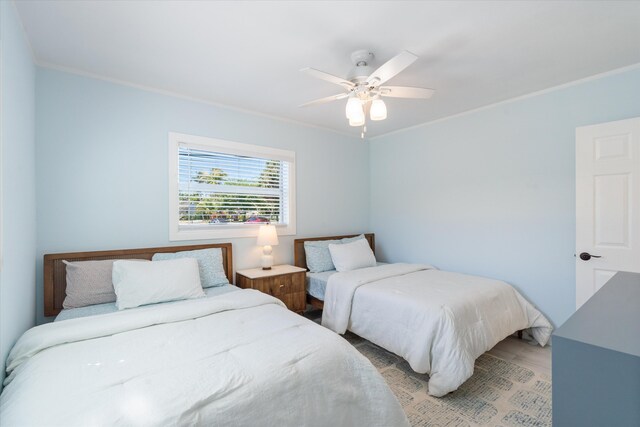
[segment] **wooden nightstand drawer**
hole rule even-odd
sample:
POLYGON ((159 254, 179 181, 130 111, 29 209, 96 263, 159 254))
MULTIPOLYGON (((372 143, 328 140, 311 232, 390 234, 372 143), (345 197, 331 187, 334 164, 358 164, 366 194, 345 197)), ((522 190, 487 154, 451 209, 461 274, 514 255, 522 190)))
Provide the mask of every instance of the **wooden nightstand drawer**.
POLYGON ((236 275, 236 285, 242 288, 252 288, 271 295, 283 301, 290 310, 302 313, 306 307, 306 291, 305 282, 306 274, 304 269, 296 267, 284 265, 275 266, 270 270, 255 269, 238 271, 236 275))
POLYGON ((286 275, 282 275, 273 277, 270 284, 270 294, 275 296, 277 295, 281 295, 304 291, 304 279, 305 275, 302 271, 301 273, 294 273, 286 275))

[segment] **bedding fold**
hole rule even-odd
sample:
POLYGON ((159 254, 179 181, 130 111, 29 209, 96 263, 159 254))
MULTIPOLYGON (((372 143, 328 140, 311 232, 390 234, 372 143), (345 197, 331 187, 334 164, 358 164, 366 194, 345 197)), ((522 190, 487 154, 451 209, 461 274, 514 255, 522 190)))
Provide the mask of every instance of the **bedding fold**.
POLYGON ((154 305, 132 310, 127 310, 100 316, 70 320, 64 323, 55 322, 41 325, 30 329, 21 336, 12 349, 6 361, 6 370, 8 375, 4 382, 5 387, 13 378, 13 373, 21 364, 41 351, 51 347, 63 344, 103 337, 160 324, 172 323, 201 317, 229 310, 235 310, 267 304, 274 304, 286 307, 280 300, 255 290, 247 289, 251 292, 243 292, 240 298, 204 298, 196 300, 187 300, 168 305, 154 305))
POLYGON ((369 283, 388 278, 404 275, 418 271, 433 268, 427 265, 395 263, 337 273, 329 277, 325 294, 324 305, 322 319, 322 325, 340 334, 344 334, 347 330, 353 298, 358 288, 369 283))

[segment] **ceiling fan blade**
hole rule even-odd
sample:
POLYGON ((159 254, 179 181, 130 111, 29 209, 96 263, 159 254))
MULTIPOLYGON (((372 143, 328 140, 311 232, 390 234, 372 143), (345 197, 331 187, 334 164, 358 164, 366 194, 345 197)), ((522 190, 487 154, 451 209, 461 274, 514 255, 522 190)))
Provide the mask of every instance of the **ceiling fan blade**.
POLYGON ((299 71, 304 72, 309 75, 332 83, 340 85, 346 88, 351 88, 355 86, 354 83, 344 79, 327 73, 322 71, 311 68, 304 68, 299 71))
POLYGON ((419 57, 407 51, 403 51, 385 63, 376 70, 368 77, 367 82, 372 86, 379 86, 393 77, 402 71, 414 62, 419 57))
POLYGON ((408 98, 427 99, 431 98, 435 91, 434 89, 424 88, 411 87, 399 86, 384 86, 380 88, 380 95, 385 97, 408 98))
POLYGON ((343 94, 334 95, 311 101, 307 103, 299 105, 299 107, 305 107, 315 105, 317 105, 329 102, 346 98, 350 94, 346 93, 341 93, 343 94))

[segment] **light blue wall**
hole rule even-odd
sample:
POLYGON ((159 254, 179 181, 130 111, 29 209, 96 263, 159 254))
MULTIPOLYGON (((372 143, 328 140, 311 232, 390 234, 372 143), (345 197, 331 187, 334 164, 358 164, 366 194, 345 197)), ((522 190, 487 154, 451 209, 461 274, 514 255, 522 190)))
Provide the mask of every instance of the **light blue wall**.
POLYGON ((25 34, 12 3, 3 0, 0 4, 0 54, 1 130, 0 141, 2 213, 0 288, 0 352, 1 362, 0 385, 4 375, 4 362, 9 351, 19 336, 35 323, 35 247, 36 237, 35 196, 35 92, 35 68, 25 34))
MULTIPOLYGON (((370 142, 371 223, 382 257, 389 261, 410 261, 431 263, 443 269, 497 278, 511 283, 536 305, 557 325, 565 321, 575 308, 575 266, 574 261, 575 231, 575 128, 579 126, 640 116, 640 69, 635 69, 457 117, 382 137, 370 142)), ((436 96, 429 102, 437 102, 436 96)))
MULTIPOLYGON (((575 235, 574 130, 578 126, 640 115, 640 70, 632 70, 375 139, 367 143, 331 132, 39 67, 36 80, 37 104, 36 141, 38 221, 37 305, 38 321, 42 321, 41 254, 53 252, 167 245, 167 132, 174 131, 295 150, 297 154, 298 186, 297 192, 298 236, 375 231, 381 259, 431 262, 441 268, 503 279, 514 285, 558 325, 573 312, 575 301, 574 247, 575 235)), ((253 239, 234 239, 236 269, 258 265, 260 252, 253 239)), ((275 249, 276 263, 292 262, 292 237, 284 237, 275 249)))
MULTIPOLYGON (((304 236, 367 231, 369 198, 368 177, 368 145, 361 140, 318 129, 173 97, 99 80, 42 68, 37 71, 37 118, 36 137, 37 143, 38 259, 37 270, 38 320, 42 323, 42 254, 56 252, 127 248, 169 245, 168 232, 168 133, 172 131, 292 150, 297 154, 297 235, 304 236)), ((255 244, 255 238, 233 239, 235 269, 259 266, 260 249, 255 244)), ((293 263, 293 236, 287 236, 273 249, 276 263, 293 263)))

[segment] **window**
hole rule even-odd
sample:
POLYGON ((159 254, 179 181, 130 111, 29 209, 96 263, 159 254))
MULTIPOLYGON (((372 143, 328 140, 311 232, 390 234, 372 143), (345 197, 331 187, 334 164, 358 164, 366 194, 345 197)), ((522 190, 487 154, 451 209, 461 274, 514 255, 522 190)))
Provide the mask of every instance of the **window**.
POLYGON ((170 240, 209 239, 256 236, 259 225, 268 222, 277 226, 279 235, 295 234, 295 152, 176 133, 169 133, 170 215, 170 240))

